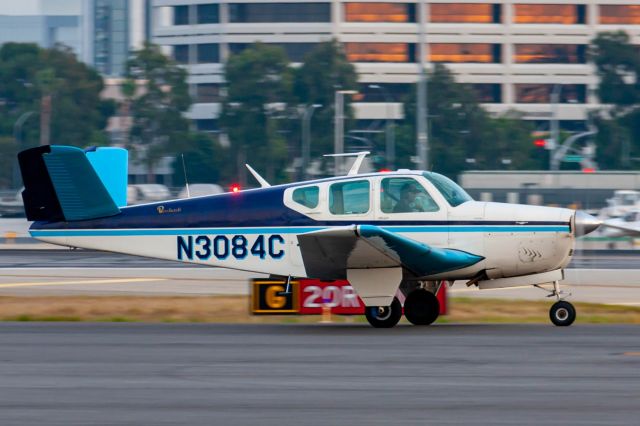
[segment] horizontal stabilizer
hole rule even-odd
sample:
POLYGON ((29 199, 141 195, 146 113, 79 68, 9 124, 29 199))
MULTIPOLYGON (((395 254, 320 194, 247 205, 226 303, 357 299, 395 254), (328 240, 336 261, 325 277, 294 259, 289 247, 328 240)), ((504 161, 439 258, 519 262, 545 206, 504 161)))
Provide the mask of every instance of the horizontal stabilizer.
POLYGON ((18 156, 25 189, 22 194, 28 221, 72 221, 85 220, 117 215, 120 211, 87 158, 85 152, 79 148, 64 146, 42 146, 22 151, 18 156))
POLYGON ((464 268, 475 264, 485 258, 469 253, 452 249, 435 248, 373 225, 354 225, 345 227, 332 228, 299 235, 298 239, 305 268, 309 277, 324 279, 345 279, 347 269, 360 269, 402 267, 408 270, 417 277, 433 275, 464 268))

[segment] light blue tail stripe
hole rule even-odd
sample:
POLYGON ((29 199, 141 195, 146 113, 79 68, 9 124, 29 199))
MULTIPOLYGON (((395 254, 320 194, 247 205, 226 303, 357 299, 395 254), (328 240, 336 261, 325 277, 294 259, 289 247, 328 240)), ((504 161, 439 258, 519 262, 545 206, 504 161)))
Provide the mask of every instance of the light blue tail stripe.
MULTIPOLYGON (((175 235, 198 235, 207 234, 211 235, 230 234, 296 234, 310 232, 325 229, 325 227, 266 227, 262 228, 226 228, 154 229, 115 229, 93 230, 35 230, 29 231, 33 237, 71 237, 126 236, 152 236, 175 235)), ((533 232, 570 232, 569 226, 444 226, 391 226, 382 228, 389 231, 402 233, 439 232, 471 233, 482 232, 510 233, 533 232)))

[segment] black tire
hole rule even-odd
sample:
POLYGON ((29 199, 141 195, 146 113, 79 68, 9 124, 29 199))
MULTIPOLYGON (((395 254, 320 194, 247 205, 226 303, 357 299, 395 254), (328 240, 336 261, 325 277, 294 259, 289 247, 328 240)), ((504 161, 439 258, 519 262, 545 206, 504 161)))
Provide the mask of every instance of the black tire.
POLYGON ((574 307, 571 303, 564 301, 559 301, 551 306, 549 314, 552 323, 557 326, 569 326, 575 321, 576 317, 576 311, 574 307))
POLYGON ((393 327, 398 323, 402 316, 402 307, 398 299, 395 296, 390 306, 384 307, 365 307, 365 315, 369 324, 376 328, 389 328, 393 327))
POLYGON ((404 314, 408 321, 415 325, 430 325, 438 318, 440 310, 440 305, 436 296, 432 293, 424 289, 417 289, 408 295, 405 301, 404 310, 404 314))

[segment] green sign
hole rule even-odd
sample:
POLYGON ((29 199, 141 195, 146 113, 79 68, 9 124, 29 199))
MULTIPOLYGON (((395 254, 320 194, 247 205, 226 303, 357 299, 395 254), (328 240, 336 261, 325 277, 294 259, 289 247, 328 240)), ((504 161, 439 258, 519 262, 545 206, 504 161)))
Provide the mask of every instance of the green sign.
POLYGON ((563 161, 566 162, 573 162, 578 163, 582 161, 583 159, 584 158, 580 155, 566 155, 563 161))

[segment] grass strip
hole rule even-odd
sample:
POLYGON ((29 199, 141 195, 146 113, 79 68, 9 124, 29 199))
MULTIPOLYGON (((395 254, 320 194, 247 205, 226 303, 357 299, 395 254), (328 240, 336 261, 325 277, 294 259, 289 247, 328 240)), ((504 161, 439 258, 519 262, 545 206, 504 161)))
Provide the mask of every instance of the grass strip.
MULTIPOLYGON (((1 296, 0 301, 0 321, 79 321, 102 322, 161 322, 250 323, 314 323, 320 321, 320 316, 252 316, 249 311, 249 298, 244 296, 43 296, 1 296)), ((549 301, 531 301, 463 298, 451 298, 449 305, 449 314, 439 318, 438 322, 445 323, 548 323, 549 301)), ((617 323, 640 324, 640 307, 607 305, 586 303, 575 303, 578 314, 577 323, 617 323)), ((332 315, 333 322, 366 322, 362 316, 347 317, 332 315)))

